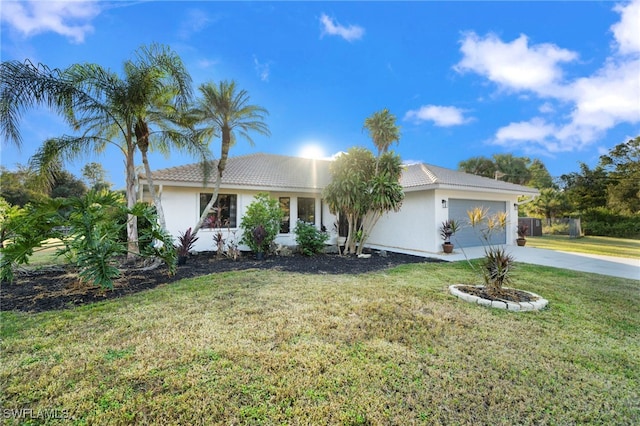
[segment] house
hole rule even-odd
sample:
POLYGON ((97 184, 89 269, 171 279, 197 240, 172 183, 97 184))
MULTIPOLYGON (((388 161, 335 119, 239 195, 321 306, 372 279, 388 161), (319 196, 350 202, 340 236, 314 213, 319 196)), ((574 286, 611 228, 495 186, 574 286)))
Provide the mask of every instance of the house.
MULTIPOLYGON (((515 245, 519 196, 526 196, 530 199, 538 195, 537 189, 468 174, 440 167, 420 163, 407 165, 400 180, 406 195, 400 212, 390 212, 382 217, 369 237, 368 244, 371 248, 425 256, 442 251, 438 226, 447 219, 465 220, 467 210, 477 207, 487 208, 492 212, 507 212, 509 220, 506 232, 494 234, 492 242, 515 245)), ((267 192, 279 201, 286 215, 276 242, 283 245, 295 245, 294 227, 297 220, 313 223, 320 229, 326 229, 332 236, 332 242, 337 236, 336 219, 322 199, 322 191, 330 181, 330 160, 309 159, 261 153, 229 158, 223 174, 217 210, 210 215, 224 223, 223 232, 233 231, 239 227, 242 215, 258 192, 267 192)), ((213 182, 203 187, 204 175, 198 163, 159 170, 152 173, 163 206, 168 230, 176 236, 195 224, 213 192, 213 182)), ((454 244, 466 247, 481 245, 481 240, 471 227, 464 227, 456 234, 454 244)), ((195 251, 215 250, 212 225, 200 231, 195 251)), ((145 183, 144 176, 139 177, 143 188, 145 183)), ((142 199, 149 198, 143 192, 142 199)))

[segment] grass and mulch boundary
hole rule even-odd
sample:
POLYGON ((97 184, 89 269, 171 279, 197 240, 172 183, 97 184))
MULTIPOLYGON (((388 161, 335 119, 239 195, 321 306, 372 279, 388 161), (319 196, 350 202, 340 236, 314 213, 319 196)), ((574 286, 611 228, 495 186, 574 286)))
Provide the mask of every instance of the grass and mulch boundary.
POLYGON ((295 273, 286 271, 249 269, 188 278, 129 296, 65 310, 39 313, 2 312, 1 406, 12 413, 43 414, 35 419, 5 416, 5 424, 283 424, 635 424, 640 418, 640 296, 637 281, 537 266, 518 264, 514 287, 540 294, 551 301, 547 310, 523 314, 479 307, 458 301, 447 293, 449 283, 477 283, 478 278, 464 262, 449 263, 420 263, 360 274, 295 273))

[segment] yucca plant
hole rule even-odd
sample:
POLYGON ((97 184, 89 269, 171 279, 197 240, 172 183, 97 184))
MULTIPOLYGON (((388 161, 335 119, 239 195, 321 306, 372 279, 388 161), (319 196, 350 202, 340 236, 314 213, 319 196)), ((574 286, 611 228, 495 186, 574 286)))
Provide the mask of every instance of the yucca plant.
POLYGON ((504 248, 491 246, 485 250, 485 256, 483 264, 483 276, 486 288, 488 293, 493 294, 499 293, 503 286, 511 281, 511 273, 513 269, 514 259, 504 248))
POLYGON ((467 212, 469 223, 473 228, 478 230, 482 241, 485 247, 485 256, 482 265, 482 274, 487 292, 496 295, 502 290, 503 286, 511 281, 511 274, 515 259, 502 247, 496 246, 491 243, 491 237, 494 232, 500 231, 506 229, 507 223, 507 214, 502 212, 492 215, 488 214, 489 210, 487 208, 477 207, 467 212))

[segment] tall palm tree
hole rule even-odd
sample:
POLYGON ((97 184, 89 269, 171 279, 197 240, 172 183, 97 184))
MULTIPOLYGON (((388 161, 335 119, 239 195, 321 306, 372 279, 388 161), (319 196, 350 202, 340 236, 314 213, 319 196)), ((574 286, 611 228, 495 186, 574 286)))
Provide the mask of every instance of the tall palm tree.
POLYGON ((368 133, 372 140, 378 151, 378 158, 382 154, 387 152, 392 142, 399 142, 400 136, 400 127, 396 125, 396 117, 385 108, 385 109, 374 113, 365 119, 363 129, 367 129, 368 133))
POLYGON ((134 117, 134 131, 136 146, 140 152, 150 195, 155 205, 160 226, 166 230, 166 223, 162 205, 154 184, 148 157, 149 150, 154 149, 167 155, 173 147, 187 151, 200 158, 205 168, 210 158, 210 152, 206 144, 201 143, 195 134, 185 130, 191 126, 186 109, 191 97, 191 79, 179 56, 165 48, 153 45, 149 48, 143 47, 137 53, 136 60, 125 62, 125 79, 129 84, 128 102, 132 109, 134 117))
POLYGON ((199 87, 202 97, 197 101, 197 105, 192 112, 197 122, 205 126, 199 129, 202 136, 211 136, 217 132, 221 137, 221 154, 218 160, 216 180, 212 197, 202 214, 193 230, 193 234, 197 233, 202 226, 207 217, 208 213, 216 202, 219 192, 222 176, 225 169, 230 148, 236 143, 236 133, 246 139, 253 146, 253 140, 249 133, 253 131, 269 136, 270 132, 264 120, 268 113, 265 108, 255 105, 249 104, 249 96, 247 90, 237 90, 235 81, 221 81, 217 86, 213 83, 209 82, 203 84, 199 87))
MULTIPOLYGON (((186 105, 190 95, 190 80, 177 56, 165 47, 155 45, 138 49, 136 60, 126 62, 124 78, 96 64, 75 64, 63 71, 53 70, 41 65, 35 66, 30 63, 11 62, 2 64, 0 119, 0 131, 19 147, 21 142, 18 127, 19 118, 26 109, 39 105, 48 105, 61 114, 74 129, 83 133, 78 135, 48 139, 32 158, 32 163, 44 172, 52 172, 63 160, 71 160, 90 153, 102 154, 108 145, 115 145, 122 153, 125 160, 125 189, 128 207, 132 208, 136 204, 135 154, 137 149, 144 150, 145 157, 149 148, 147 119, 153 114, 146 114, 156 108, 161 93, 166 94, 169 85, 175 96, 170 100, 177 106, 186 105)), ((139 252, 136 217, 130 214, 127 224, 129 259, 133 259, 139 252)))

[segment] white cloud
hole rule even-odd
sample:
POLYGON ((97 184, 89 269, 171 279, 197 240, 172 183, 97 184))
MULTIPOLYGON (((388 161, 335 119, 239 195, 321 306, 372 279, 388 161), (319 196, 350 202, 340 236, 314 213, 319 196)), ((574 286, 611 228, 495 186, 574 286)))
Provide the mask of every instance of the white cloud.
POLYGON ((1 19, 18 32, 28 37, 47 32, 54 32, 69 38, 76 43, 83 43, 87 34, 92 33, 94 29, 90 22, 101 12, 100 4, 93 1, 46 1, 29 0, 18 2, 3 2, 1 19))
POLYGON ((431 121, 437 126, 442 127, 449 127, 464 124, 470 120, 464 117, 464 110, 455 107, 431 105, 425 105, 416 110, 410 110, 405 114, 404 119, 405 120, 418 122, 431 121))
POLYGON ((365 32, 364 28, 356 25, 351 25, 347 27, 343 26, 338 23, 333 19, 323 13, 320 18, 323 29, 322 35, 326 34, 331 35, 336 35, 341 37, 350 42, 362 38, 365 32))
POLYGON ((459 72, 471 71, 481 75, 507 89, 520 90, 531 90, 535 92, 545 92, 562 80, 562 71, 558 65, 563 62, 569 62, 577 59, 577 53, 549 44, 542 44, 529 46, 527 36, 522 35, 510 43, 503 42, 495 34, 490 34, 483 38, 472 32, 466 34, 461 43, 461 50, 464 58, 453 68, 459 72))
POLYGON ((210 68, 215 66, 219 64, 219 61, 205 58, 204 58, 197 60, 197 67, 205 69, 210 68))
POLYGON ((201 31, 214 22, 217 21, 217 18, 212 18, 205 12, 199 9, 190 9, 186 13, 186 17, 182 22, 178 31, 178 35, 182 40, 190 38, 193 34, 201 31))
POLYGON ((464 57, 455 67, 459 72, 472 71, 521 96, 531 94, 546 100, 538 110, 546 115, 548 122, 538 117, 509 124, 498 129, 494 137, 493 143, 506 146, 519 146, 527 150, 536 149, 548 152, 566 152, 578 150, 596 142, 605 135, 608 130, 622 123, 640 123, 640 31, 637 24, 640 20, 640 0, 635 0, 631 3, 613 7, 620 15, 620 21, 610 27, 615 39, 614 50, 600 68, 588 75, 569 81, 563 81, 561 64, 576 59, 577 54, 550 44, 528 45, 526 36, 521 36, 511 43, 504 43, 493 34, 482 39, 473 33, 465 35, 461 48, 464 57), (557 108, 564 110, 565 114, 558 113, 557 108))
POLYGON ((620 13, 621 17, 620 21, 612 26, 611 28, 617 43, 620 54, 627 54, 640 53, 640 31, 639 27, 640 19, 640 1, 635 1, 622 5, 618 5, 613 9, 620 13))
POLYGON ((254 62, 254 67, 258 75, 263 82, 267 82, 269 81, 270 71, 270 63, 260 63, 257 58, 258 57, 253 56, 254 62))
POLYGON ((544 113, 542 114, 547 114, 555 112, 555 109, 553 105, 549 102, 546 102, 543 104, 538 108, 539 112, 544 113))
POLYGON ((513 123, 501 128, 496 132, 495 145, 511 146, 525 144, 529 143, 538 144, 545 142, 548 138, 552 137, 556 130, 554 126, 544 121, 543 119, 536 117, 529 121, 525 121, 513 123))

